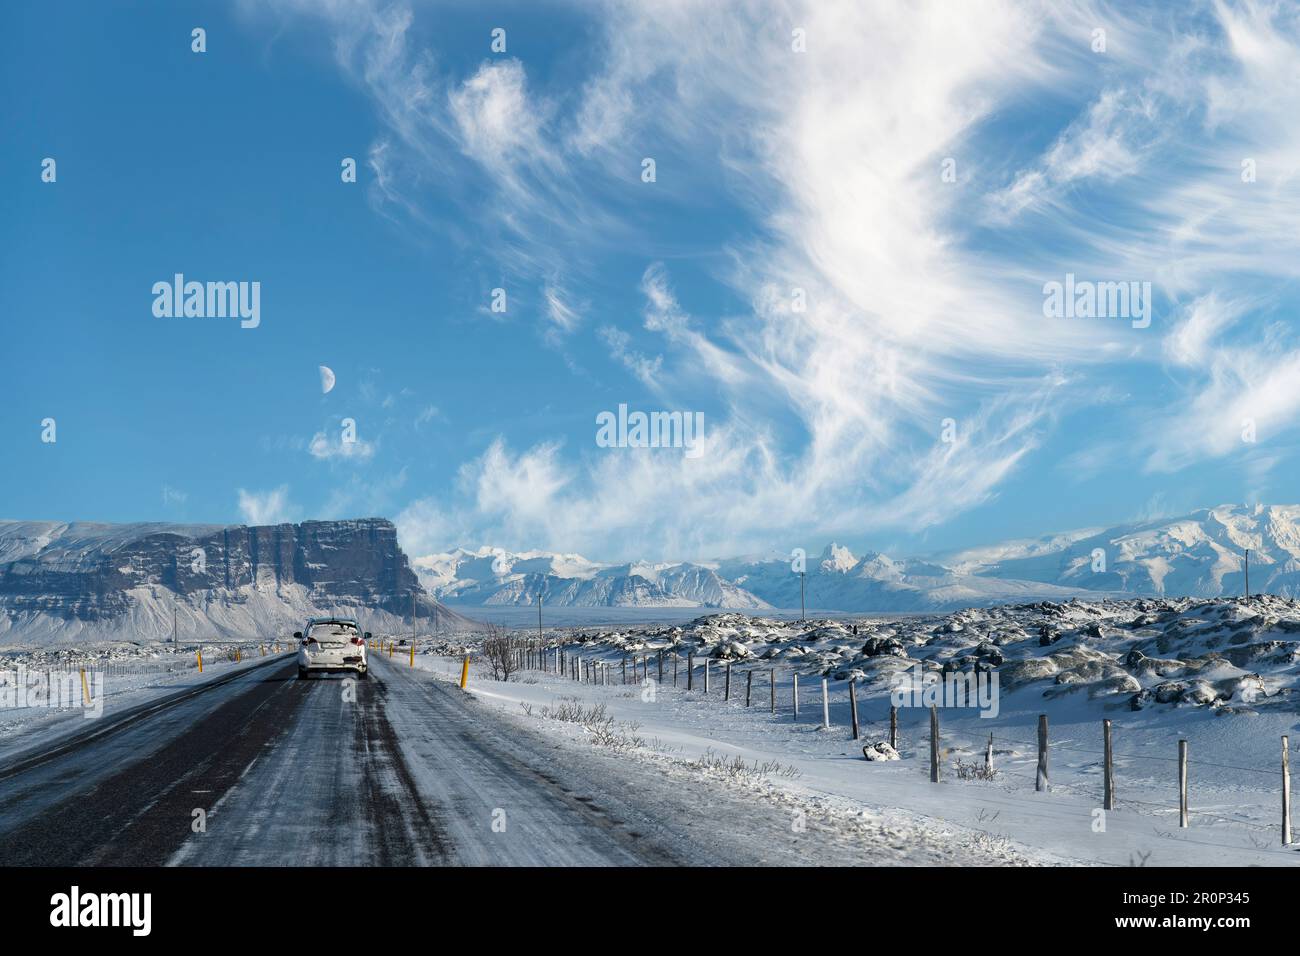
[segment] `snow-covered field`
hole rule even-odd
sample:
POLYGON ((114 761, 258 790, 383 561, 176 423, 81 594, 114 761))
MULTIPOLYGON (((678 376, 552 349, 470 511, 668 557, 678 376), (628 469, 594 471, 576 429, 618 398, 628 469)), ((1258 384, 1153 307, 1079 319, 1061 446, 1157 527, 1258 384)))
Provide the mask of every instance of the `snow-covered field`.
MULTIPOLYGON (((532 651, 532 664, 507 682, 492 680, 480 645, 421 641, 411 671, 409 647, 371 650, 407 674, 448 681, 459 679, 463 646, 474 654, 469 690, 512 723, 549 734, 564 747, 555 760, 577 759, 573 746, 610 754, 684 785, 702 780, 789 817, 790 826, 833 832, 866 863, 937 864, 1286 865, 1298 858, 1280 842, 1280 737, 1295 732, 1300 608, 1291 601, 1264 597, 1242 600, 1142 600, 1008 606, 939 615, 793 621, 726 613, 686 622, 617 627, 514 632, 518 647, 532 651), (891 690, 898 675, 972 673, 997 676, 995 717, 970 707, 940 706, 941 782, 929 782, 929 711, 920 705, 899 707, 899 760, 864 760, 862 748, 888 740, 891 690), (1117 805, 1102 812, 1102 720, 1112 721, 1117 805), (1042 713, 1050 721, 1049 792, 1035 792, 1036 727, 1042 713), (1178 740, 1189 741, 1190 827, 1178 827, 1178 740), (849 679, 856 689, 862 739, 851 739, 849 679), (980 775, 990 733, 993 739, 993 777, 980 775), (604 674, 604 684, 572 679, 574 661, 582 675, 604 674), (800 712, 794 713, 791 685, 799 676, 800 712), (547 670, 538 669, 537 645, 546 645, 547 670), (823 677, 829 690, 824 728, 821 692, 823 677), (562 647, 566 667, 555 673, 555 653, 562 647), (688 661, 696 663, 688 691, 688 661)), ((264 644, 244 643, 236 664, 232 645, 207 645, 203 677, 196 673, 193 647, 109 644, 7 655, 0 670, 102 675, 108 714, 263 661, 264 644)), ((0 757, 87 726, 81 709, 0 707, 0 757)))
MULTIPOLYGON (((990 859, 1122 865, 1272 865, 1296 863, 1295 851, 1281 845, 1280 737, 1294 732, 1300 607, 1287 599, 1102 601, 996 607, 936 616, 795 623, 735 614, 712 615, 684 625, 545 633, 546 643, 582 660, 604 662, 609 683, 595 685, 530 667, 508 683, 492 681, 480 661, 472 668, 475 694, 546 729, 624 750, 635 759, 684 766, 754 788, 756 798, 783 800, 793 809, 893 827, 917 840, 986 841, 990 859), (929 782, 928 710, 904 706, 899 711, 901 761, 866 761, 861 746, 887 739, 891 679, 919 663, 925 674, 980 668, 998 674, 997 716, 981 717, 976 709, 940 708, 942 783, 929 782), (1115 811, 1102 812, 1102 719, 1112 720, 1117 802, 1115 811), (1035 792, 1036 728, 1040 713, 1050 720, 1050 791, 1035 792), (1179 828, 1178 740, 1188 740, 1190 827, 1179 828), (863 740, 851 740, 848 678, 855 678, 863 740), (993 779, 969 778, 968 768, 982 767, 989 733, 993 734, 993 779), (828 679, 830 729, 822 729, 821 677, 828 679), (647 661, 652 687, 631 676, 632 661, 647 661), (792 705, 792 678, 800 675, 800 709, 796 720, 792 705), (686 691, 687 653, 695 655, 694 690, 686 691), (754 672, 752 707, 745 707, 746 671, 754 672), (731 661, 731 700, 723 701, 726 662, 731 661), (777 708, 772 714, 769 679, 776 670, 777 708), (659 652, 665 655, 665 682, 656 681, 659 652), (703 661, 710 661, 710 691, 703 691, 703 661), (629 684, 622 684, 623 657, 629 659, 629 684)), ((416 664, 450 680, 459 677, 460 662, 445 645, 416 657, 416 664)))
POLYGON ((271 655, 296 649, 289 643, 213 643, 173 646, 108 643, 25 653, 13 651, 0 656, 0 760, 8 754, 83 729, 94 719, 153 699, 253 665, 271 655), (50 706, 47 697, 51 682, 70 682, 75 695, 73 706, 50 706), (198 670, 198 652, 202 647, 203 673, 198 670), (27 689, 21 700, 17 689, 21 681, 27 689), (83 669, 87 680, 83 690, 81 679, 83 669))

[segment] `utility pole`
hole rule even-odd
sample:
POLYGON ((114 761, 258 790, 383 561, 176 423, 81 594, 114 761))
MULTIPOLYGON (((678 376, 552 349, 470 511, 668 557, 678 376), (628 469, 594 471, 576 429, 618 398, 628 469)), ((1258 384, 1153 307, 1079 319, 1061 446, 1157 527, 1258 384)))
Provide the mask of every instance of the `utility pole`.
POLYGON ((1249 556, 1250 550, 1248 547, 1245 552, 1245 596, 1248 601, 1250 597, 1249 580, 1249 556))
POLYGON ((805 572, 800 571, 801 585, 801 616, 800 621, 803 622, 806 618, 805 595, 805 572))
POLYGON ((416 593, 414 588, 411 593, 411 612, 412 634, 412 642, 415 642, 417 630, 416 625, 416 593))
POLYGON ((174 647, 178 644, 177 637, 178 630, 177 621, 177 608, 175 602, 173 604, 173 645, 174 647))
POLYGON ((542 622, 542 594, 539 589, 538 600, 538 625, 539 643, 542 639, 542 631, 543 627, 542 622))
POLYGON ((433 612, 434 622, 434 638, 436 642, 439 636, 438 629, 439 629, 438 608, 438 603, 435 596, 433 612))

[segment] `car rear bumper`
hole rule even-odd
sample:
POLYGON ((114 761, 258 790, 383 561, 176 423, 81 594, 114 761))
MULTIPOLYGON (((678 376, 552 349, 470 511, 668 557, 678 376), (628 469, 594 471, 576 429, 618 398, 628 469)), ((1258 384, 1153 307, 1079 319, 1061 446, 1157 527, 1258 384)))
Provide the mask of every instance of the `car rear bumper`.
POLYGON ((301 669, 311 671, 365 671, 367 666, 367 660, 365 654, 343 654, 336 652, 328 652, 312 654, 300 652, 298 656, 298 665, 301 669))

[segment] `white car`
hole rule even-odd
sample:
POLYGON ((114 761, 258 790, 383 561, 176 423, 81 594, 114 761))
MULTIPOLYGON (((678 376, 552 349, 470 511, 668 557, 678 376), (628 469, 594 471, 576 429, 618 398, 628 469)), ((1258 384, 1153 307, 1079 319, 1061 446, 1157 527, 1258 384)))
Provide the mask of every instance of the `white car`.
POLYGON ((357 622, 347 618, 323 618, 308 620, 305 632, 295 632, 294 636, 300 643, 298 654, 298 678, 306 679, 314 672, 347 671, 365 679, 368 673, 367 654, 367 643, 371 636, 369 632, 362 633, 357 622))

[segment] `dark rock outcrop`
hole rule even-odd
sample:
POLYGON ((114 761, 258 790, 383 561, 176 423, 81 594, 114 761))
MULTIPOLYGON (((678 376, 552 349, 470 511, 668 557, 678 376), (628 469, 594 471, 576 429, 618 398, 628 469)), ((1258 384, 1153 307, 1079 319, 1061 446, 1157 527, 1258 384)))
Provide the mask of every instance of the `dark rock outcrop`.
MULTIPOLYGON (((413 596, 420 618, 431 616, 435 602, 423 589, 398 544, 395 526, 386 519, 371 518, 262 526, 198 526, 155 524, 123 525, 0 522, 0 614, 14 622, 31 622, 35 617, 93 624, 113 621, 160 597, 202 615, 214 605, 240 606, 256 595, 292 595, 291 605, 327 608, 354 607, 410 619, 413 596)), ((442 621, 449 626, 462 619, 444 609, 442 621)))

